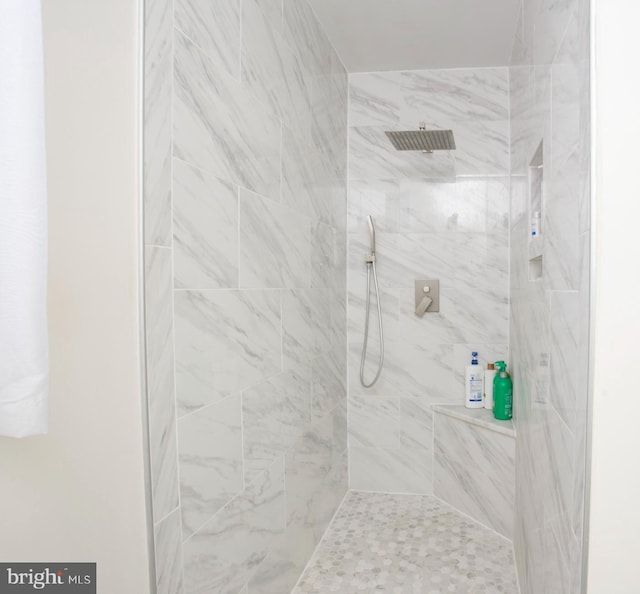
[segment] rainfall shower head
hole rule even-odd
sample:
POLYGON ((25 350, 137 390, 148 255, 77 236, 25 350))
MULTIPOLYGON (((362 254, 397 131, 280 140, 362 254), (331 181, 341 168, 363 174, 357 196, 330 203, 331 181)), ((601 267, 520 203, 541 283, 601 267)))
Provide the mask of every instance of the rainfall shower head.
POLYGON ((452 150, 456 148, 452 130, 427 130, 422 127, 418 130, 402 131, 395 132, 391 131, 384 132, 397 150, 402 151, 416 151, 431 152, 435 150, 452 150))

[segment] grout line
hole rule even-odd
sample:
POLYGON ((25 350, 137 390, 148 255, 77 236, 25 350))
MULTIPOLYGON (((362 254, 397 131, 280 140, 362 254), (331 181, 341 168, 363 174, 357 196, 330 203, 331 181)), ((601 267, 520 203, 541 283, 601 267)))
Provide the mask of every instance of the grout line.
POLYGON ((352 491, 347 489, 340 503, 336 509, 322 536, 315 547, 308 561, 302 571, 291 591, 292 592, 296 589, 305 573, 315 559, 316 553, 330 533, 333 523, 341 510, 347 498, 352 491))
POLYGON ((178 505, 172 509, 162 517, 156 521, 154 523, 154 527, 156 527, 166 520, 172 515, 175 513, 180 511, 180 506, 178 505))

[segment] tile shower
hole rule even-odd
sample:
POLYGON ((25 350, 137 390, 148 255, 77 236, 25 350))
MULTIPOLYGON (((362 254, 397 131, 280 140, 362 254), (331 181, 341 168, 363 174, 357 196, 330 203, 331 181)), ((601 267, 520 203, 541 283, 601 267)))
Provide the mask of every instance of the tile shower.
POLYGON ((149 397, 158 592, 238 592, 246 585, 253 592, 288 592, 294 585, 347 489, 346 368, 346 162, 347 74, 307 5, 297 1, 220 0, 214 4, 191 0, 147 0, 146 7, 145 214, 149 397))
MULTIPOLYGON (((579 592, 584 481, 589 250, 588 187, 588 1, 524 1, 510 67, 356 73, 349 76, 305 0, 219 0, 215 4, 188 0, 145 1, 145 281, 153 509, 158 593, 208 592, 284 594, 292 590, 348 489, 407 494, 427 502, 434 493, 434 405, 461 403, 463 372, 470 350, 480 351, 481 363, 506 358, 515 379, 515 489, 505 495, 513 507, 514 550, 522 594, 579 592), (381 379, 370 391, 359 386, 358 371, 363 332, 368 213, 375 217, 387 358, 381 379), (451 154, 395 153, 383 131, 416 128, 422 120, 428 127, 453 129, 458 149, 451 154), (541 142, 543 146, 545 193, 542 215, 541 279, 530 281, 529 168, 541 142), (441 312, 417 318, 414 313, 414 279, 440 279, 441 312)), ((437 445, 456 442, 453 428, 437 445)), ((373 332, 370 349, 372 365, 378 345, 373 332)))

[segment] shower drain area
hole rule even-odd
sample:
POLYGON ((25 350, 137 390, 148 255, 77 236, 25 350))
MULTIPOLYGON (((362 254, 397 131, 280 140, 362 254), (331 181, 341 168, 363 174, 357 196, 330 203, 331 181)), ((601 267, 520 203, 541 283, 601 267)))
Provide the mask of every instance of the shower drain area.
POLYGON ((315 552, 292 594, 337 592, 341 594, 362 593, 410 594, 490 594, 497 593, 518 594, 518 588, 511 542, 432 496, 372 493, 352 491, 348 494, 315 552))

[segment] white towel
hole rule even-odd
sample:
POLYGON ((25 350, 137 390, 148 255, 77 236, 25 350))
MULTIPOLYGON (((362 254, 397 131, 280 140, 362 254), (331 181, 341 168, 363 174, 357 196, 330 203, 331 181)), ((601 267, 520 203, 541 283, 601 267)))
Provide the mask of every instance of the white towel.
POLYGON ((46 310, 46 269, 47 245, 45 143, 44 128, 44 82, 41 9, 40 0, 1 0, 0 5, 0 435, 18 438, 47 432, 48 350, 46 310))

